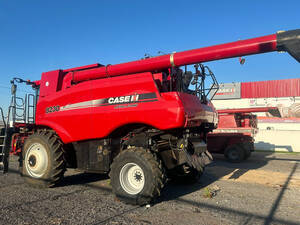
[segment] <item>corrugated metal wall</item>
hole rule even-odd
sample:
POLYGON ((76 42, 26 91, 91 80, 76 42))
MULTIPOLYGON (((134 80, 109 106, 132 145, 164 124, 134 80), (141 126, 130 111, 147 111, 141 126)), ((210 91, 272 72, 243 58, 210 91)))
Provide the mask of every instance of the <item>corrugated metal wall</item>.
POLYGON ((283 97, 289 97, 300 96, 300 79, 287 79, 283 80, 273 80, 269 81, 249 82, 245 82, 241 83, 241 98, 262 98, 283 97))

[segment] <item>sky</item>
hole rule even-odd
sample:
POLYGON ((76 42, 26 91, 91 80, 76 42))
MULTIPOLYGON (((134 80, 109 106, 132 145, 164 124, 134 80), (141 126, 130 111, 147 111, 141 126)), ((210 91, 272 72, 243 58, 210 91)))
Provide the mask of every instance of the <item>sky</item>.
MULTIPOLYGON (((230 0, 191 1, 161 0, 130 0, 124 1, 84 0, 0 0, 0 106, 7 106, 10 100, 10 86, 9 81, 14 77, 33 80, 39 80, 42 72, 59 69, 64 69, 96 63, 107 64, 115 64, 140 59, 146 54, 154 56, 160 51, 166 53, 182 51, 249 38, 272 34, 280 30, 300 29, 300 1, 292 1, 288 0, 280 2, 265 0, 238 1, 230 0)), ((275 52, 245 57, 246 61, 244 65, 240 65, 237 58, 206 63, 214 72, 219 83, 257 81, 266 80, 296 78, 300 78, 300 64, 286 53, 279 53, 275 52)), ((24 95, 29 90, 24 87, 20 87, 20 96, 24 95)))

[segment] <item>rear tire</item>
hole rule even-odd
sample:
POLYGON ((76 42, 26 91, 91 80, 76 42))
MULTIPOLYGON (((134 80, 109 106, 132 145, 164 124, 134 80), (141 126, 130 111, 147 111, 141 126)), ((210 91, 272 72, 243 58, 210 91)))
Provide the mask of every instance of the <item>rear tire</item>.
POLYGON ((245 142, 247 143, 243 143, 242 142, 241 147, 244 148, 245 152, 245 157, 244 155, 245 159, 244 157, 245 160, 249 158, 251 156, 251 152, 254 150, 254 146, 253 142, 245 142))
POLYGON ((62 147, 62 143, 59 138, 54 132, 44 130, 42 131, 38 131, 27 138, 25 142, 24 147, 22 154, 22 169, 21 167, 22 175, 26 182, 32 186, 42 188, 48 187, 52 187, 59 183, 63 177, 64 173, 66 169, 66 164, 64 158, 64 152, 62 147))
POLYGON ((153 154, 148 150, 141 148, 136 147, 122 151, 113 161, 111 168, 110 174, 112 189, 117 198, 126 203, 134 205, 143 205, 151 202, 160 195, 160 194, 165 182, 165 176, 163 167, 161 161, 153 154))
POLYGON ((242 162, 245 158, 245 150, 240 145, 236 144, 234 145, 230 145, 232 146, 227 147, 224 153, 225 156, 229 162, 236 163, 242 162))
POLYGON ((247 149, 245 149, 245 159, 244 157, 245 160, 249 158, 251 155, 251 151, 247 149))

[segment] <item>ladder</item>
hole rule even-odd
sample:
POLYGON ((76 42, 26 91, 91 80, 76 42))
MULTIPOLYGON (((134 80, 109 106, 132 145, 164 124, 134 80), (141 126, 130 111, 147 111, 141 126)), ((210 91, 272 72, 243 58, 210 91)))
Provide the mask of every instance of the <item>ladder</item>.
POLYGON ((0 122, 2 122, 3 126, 0 130, 0 172, 2 169, 3 173, 8 172, 9 158, 10 150, 10 146, 12 135, 16 132, 15 128, 15 124, 21 124, 26 125, 35 123, 35 117, 36 103, 38 94, 38 90, 36 88, 36 95, 30 94, 26 94, 24 99, 16 96, 16 91, 17 87, 14 82, 20 83, 25 82, 27 83, 29 81, 25 81, 18 78, 15 78, 11 81, 12 85, 12 94, 11 103, 8 109, 7 119, 4 116, 3 110, 0 106, 0 122))
POLYGON ((8 172, 8 164, 9 150, 8 135, 7 137, 8 131, 8 124, 6 123, 3 111, 3 110, 0 106, 0 113, 1 115, 0 122, 2 122, 3 127, 1 128, 0 133, 0 170, 4 171, 2 172, 4 173, 8 172))
POLYGON ((24 99, 19 97, 13 96, 11 102, 11 104, 8 109, 8 115, 6 119, 5 119, 3 110, 0 106, 0 122, 2 122, 3 126, 0 130, 0 171, 4 171, 2 172, 7 174, 9 162, 10 146, 12 135, 14 132, 14 127, 13 127, 15 123, 34 124, 35 122, 35 114, 36 100, 35 95, 31 94, 27 94, 24 99), (13 124, 11 128, 9 123, 13 124))

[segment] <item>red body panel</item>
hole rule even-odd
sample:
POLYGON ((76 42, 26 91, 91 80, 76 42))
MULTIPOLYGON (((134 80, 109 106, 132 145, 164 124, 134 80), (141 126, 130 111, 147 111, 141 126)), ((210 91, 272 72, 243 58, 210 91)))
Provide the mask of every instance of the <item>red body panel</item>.
POLYGON ((179 93, 179 96, 184 108, 186 122, 185 126, 187 127, 198 126, 203 122, 212 123, 212 121, 216 121, 217 119, 217 115, 214 108, 212 104, 206 105, 201 103, 198 97, 188 94, 183 93, 179 93))
POLYGON ((209 106, 203 105, 197 97, 193 95, 175 92, 160 93, 153 79, 152 73, 143 73, 127 76, 113 77, 109 79, 101 79, 84 82, 61 90, 40 98, 37 105, 36 125, 47 126, 55 130, 65 143, 89 139, 103 138, 124 125, 140 123, 164 130, 189 126, 197 126, 204 122, 212 122, 216 115, 213 109, 209 106), (100 102, 104 99, 112 101, 112 97, 141 95, 150 93, 152 97, 132 103, 120 104, 111 104, 100 102), (47 114, 46 112, 48 107, 53 107, 47 114), (59 107, 56 112, 55 105, 59 107))
POLYGON ((221 114, 219 115, 219 119, 218 128, 213 132, 224 132, 227 130, 231 132, 235 131, 238 132, 255 133, 257 126, 257 119, 256 115, 249 113, 247 114, 221 114))
POLYGON ((240 124, 237 123, 241 122, 236 120, 236 116, 232 114, 227 114, 225 115, 219 115, 219 119, 218 128, 222 129, 225 128, 236 128, 240 127, 240 124))

